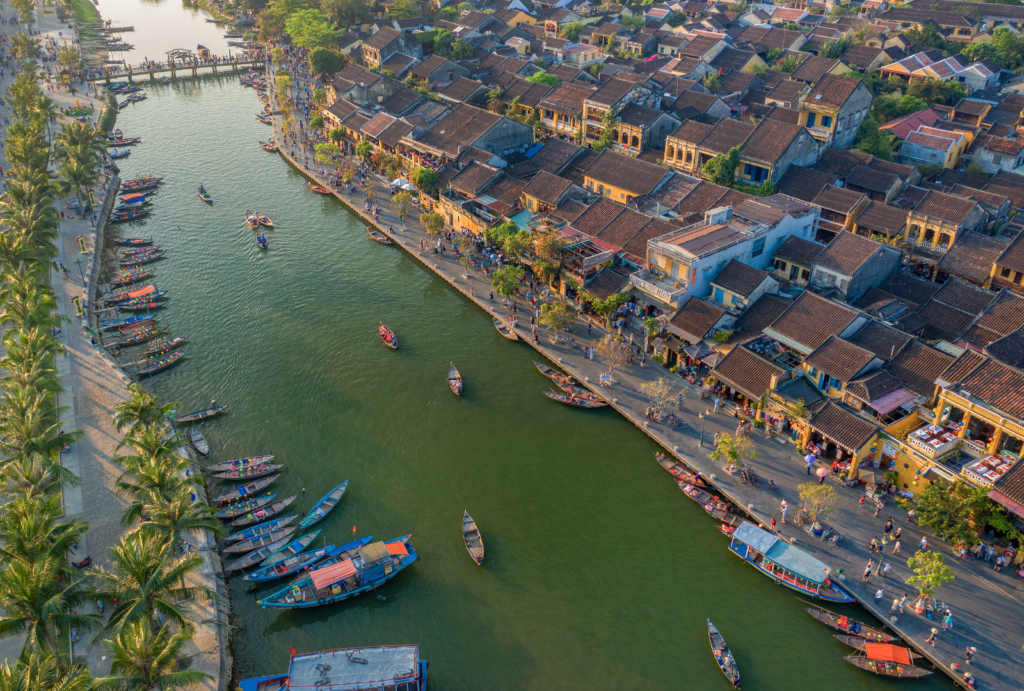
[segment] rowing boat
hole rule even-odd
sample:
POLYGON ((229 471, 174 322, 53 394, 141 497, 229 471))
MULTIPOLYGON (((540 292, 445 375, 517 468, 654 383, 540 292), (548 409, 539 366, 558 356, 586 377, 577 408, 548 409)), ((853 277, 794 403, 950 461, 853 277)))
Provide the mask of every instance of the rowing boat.
MULTIPOLYGON (((271 504, 276 496, 271 494, 264 497, 249 500, 241 503, 230 505, 219 510, 214 515, 219 518, 234 518, 249 513, 257 513, 271 504)), ((262 521, 264 518, 256 518, 245 523, 241 523, 236 521, 231 522, 230 525, 237 526, 248 525, 262 521)), ((294 500, 295 496, 290 499, 294 500)), ((247 515, 244 519, 248 519, 247 515)))
POLYGON ((337 505, 347 490, 348 480, 334 488, 321 499, 314 506, 300 524, 300 529, 305 529, 317 523, 327 516, 337 505))
POLYGON ((166 306, 170 301, 163 301, 139 302, 134 302, 127 304, 121 304, 117 305, 118 309, 129 311, 140 311, 154 309, 158 309, 166 306))
POLYGON ((107 220, 115 223, 120 222, 128 221, 143 217, 149 214, 149 209, 141 208, 131 212, 126 212, 110 215, 107 220))
POLYGON ((207 441, 200 431, 196 429, 193 424, 190 435, 190 439, 192 444, 199 453, 204 456, 209 454, 210 448, 207 441))
POLYGON ((654 455, 663 468, 679 480, 682 480, 692 485, 697 484, 703 484, 703 481, 693 475, 681 465, 663 454, 655 452, 654 455))
POLYGON ((291 557, 300 553, 320 534, 321 530, 316 530, 301 537, 291 542, 279 550, 259 564, 264 567, 273 565, 286 560, 291 557))
POLYGON ((457 395, 461 395, 463 387, 462 378, 454 364, 450 362, 450 367, 448 375, 448 384, 453 393, 457 395))
POLYGON ((182 360, 187 353, 187 349, 180 351, 176 351, 170 355, 164 357, 155 362, 137 370, 136 375, 140 377, 152 376, 173 366, 182 360))
MULTIPOLYGON (((369 535, 355 540, 340 547, 329 550, 326 559, 316 565, 318 569, 323 569, 340 563, 356 555, 359 548, 364 546, 373 540, 373 536, 369 535)), ((297 583, 305 579, 307 576, 303 574, 293 579, 292 583, 297 583)), ((254 575, 259 572, 255 572, 249 575, 254 575)))
POLYGON ((212 203, 213 200, 211 195, 206 191, 202 185, 198 189, 198 194, 201 199, 205 202, 212 203))
POLYGON ((736 688, 740 688, 740 676, 736 662, 723 638, 709 618, 707 622, 709 639, 716 662, 727 679, 736 688))
POLYGON ((309 190, 315 193, 320 194, 331 194, 330 190, 324 187, 310 182, 308 185, 309 190))
POLYGON ((496 329, 501 335, 510 340, 518 341, 519 337, 513 329, 494 316, 493 322, 496 329))
POLYGON ((571 406, 590 409, 594 409, 604 407, 608 405, 606 402, 602 401, 580 398, 573 393, 557 393, 552 391, 548 391, 543 393, 553 400, 571 406))
POLYGON ((225 571, 230 571, 242 569, 258 565, 289 545, 290 535, 264 546, 225 566, 225 571))
POLYGON ((153 240, 148 239, 136 238, 130 238, 128 239, 115 239, 114 242, 119 245, 136 246, 140 246, 149 245, 153 244, 153 240))
POLYGON ((213 474, 211 477, 224 480, 246 480, 259 478, 270 474, 282 468, 284 464, 266 464, 262 465, 254 465, 241 467, 231 470, 213 474))
POLYGON ((106 329, 118 329, 141 322, 151 320, 158 315, 148 314, 110 320, 100 323, 100 327, 106 329))
POLYGON ((880 630, 848 617, 818 608, 805 608, 810 615, 821 623, 843 634, 857 637, 879 643, 890 643, 900 640, 896 637, 890 636, 880 630))
POLYGON ((233 527, 243 527, 259 523, 279 513, 289 506, 298 496, 294 496, 275 502, 269 506, 263 505, 256 509, 247 513, 243 511, 233 515, 240 516, 228 524, 233 527))
POLYGON ((149 347, 142 352, 142 357, 147 357, 160 354, 166 352, 187 341, 188 335, 182 337, 178 337, 171 339, 165 339, 149 347))
POLYGON ((154 271, 137 272, 132 272, 122 275, 117 273, 111 281, 110 285, 122 285, 136 283, 152 275, 154 271))
POLYGON ((159 325, 153 323, 144 328, 126 333, 122 339, 115 344, 122 347, 137 345, 157 336, 164 332, 159 325))
POLYGON ((270 227, 274 227, 274 224, 271 219, 265 215, 257 213, 255 215, 258 222, 261 226, 270 227))
MULTIPOLYGON (((837 640, 861 652, 866 652, 868 641, 861 637, 844 635, 833 635, 837 640)), ((923 656, 908 648, 905 648, 909 657, 912 661, 923 656)))
POLYGON ((256 236, 255 241, 258 246, 262 249, 268 249, 268 240, 266 235, 263 231, 259 231, 256 236))
POLYGON ((382 233, 369 226, 366 228, 369 238, 381 244, 389 245, 393 244, 391 239, 382 233))
POLYGON ((123 258, 132 256, 143 255, 155 252, 163 246, 161 245, 150 245, 152 246, 141 247, 124 250, 121 256, 123 258))
POLYGON ((231 534, 224 539, 228 542, 233 542, 241 540, 245 540, 272 532, 278 530, 287 526, 297 519, 297 516, 292 515, 278 519, 231 534))
POLYGON ((864 670, 877 675, 898 678, 918 678, 932 674, 931 671, 914 666, 906 648, 886 644, 870 643, 866 645, 867 651, 865 655, 852 655, 844 657, 847 661, 864 670))
POLYGON ((224 472, 236 469, 254 466, 263 466, 268 464, 276 457, 273 455, 260 456, 236 459, 207 466, 203 470, 206 472, 224 472))
POLYGON ((564 390, 574 389, 578 388, 574 379, 568 375, 563 374, 552 368, 536 361, 534 361, 535 366, 542 374, 550 379, 557 385, 564 390))
POLYGON ((264 124, 273 125, 272 118, 269 117, 262 114, 256 114, 256 120, 264 124))
POLYGON ((466 510, 464 514, 462 528, 464 543, 471 557, 480 566, 484 558, 484 546, 481 535, 475 522, 466 510))
POLYGON ((265 143, 260 141, 260 148, 266 151, 274 152, 278 151, 278 144, 274 141, 270 141, 265 143))
POLYGON ((218 504, 222 504, 236 501, 244 499, 263 490, 278 479, 281 475, 272 475, 241 486, 235 487, 228 491, 214 498, 213 503, 218 504))
POLYGON ((321 561, 337 548, 333 544, 313 551, 294 555, 282 561, 261 568, 243 576, 243 580, 250 582, 264 582, 284 577, 298 572, 316 564, 321 561))
POLYGON ((256 215, 247 209, 245 213, 245 220, 250 229, 254 230, 258 229, 260 225, 256 215))
POLYGON ((711 504, 705 504, 704 508, 710 515, 719 520, 724 524, 728 526, 734 526, 738 525, 744 521, 743 517, 730 512, 725 508, 711 504))
POLYGON ((298 529, 293 526, 280 529, 238 542, 230 546, 224 548, 223 552, 227 554, 245 554, 270 545, 280 540, 287 540, 298 529))
POLYGON ((219 406, 213 401, 210 408, 198 411, 187 414, 176 419, 175 422, 179 424, 204 420, 211 418, 221 413, 228 408, 225 406, 219 406))
POLYGON ((398 345, 397 338, 391 330, 382 323, 381 322, 379 333, 381 339, 384 344, 390 348, 397 349, 398 345))
POLYGON ((154 262, 166 256, 165 252, 154 251, 150 253, 143 253, 136 256, 126 257, 119 260, 119 265, 122 267, 135 267, 154 262))

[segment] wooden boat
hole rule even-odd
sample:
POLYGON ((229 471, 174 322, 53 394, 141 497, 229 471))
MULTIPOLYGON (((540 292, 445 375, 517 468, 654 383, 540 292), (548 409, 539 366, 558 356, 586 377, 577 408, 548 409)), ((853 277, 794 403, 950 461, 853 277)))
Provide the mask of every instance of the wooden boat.
POLYGON ((268 464, 264 465, 252 465, 243 467, 236 469, 213 474, 211 477, 224 480, 246 480, 259 478, 270 474, 282 468, 284 464, 268 464))
POLYGON ((205 420, 213 417, 225 411, 228 407, 224 406, 220 406, 213 402, 209 408, 187 414, 176 419, 175 422, 180 424, 205 420))
POLYGON ((381 244, 389 245, 393 244, 391 239, 382 233, 369 226, 366 228, 369 238, 381 244))
POLYGON ((331 194, 330 190, 324 187, 311 182, 308 185, 309 190, 315 193, 320 194, 331 194))
POLYGON ((709 618, 707 622, 708 629, 708 633, 712 651, 715 658, 716 662, 727 679, 732 684, 734 688, 740 688, 740 676, 736 662, 723 638, 709 618))
POLYGON ((243 580, 250 582, 266 582, 291 575, 314 565, 323 560, 333 551, 337 549, 334 545, 329 545, 310 552, 305 552, 294 555, 276 563, 262 567, 244 576, 243 580))
POLYGON ((141 208, 136 210, 108 215, 108 221, 116 223, 117 222, 123 222, 141 218, 149 214, 150 210, 145 208, 141 208))
POLYGON ((851 618, 818 608, 805 608, 810 615, 821 623, 843 634, 860 638, 878 643, 891 643, 900 640, 896 637, 890 636, 879 629, 869 626, 851 618))
POLYGON ((398 345, 397 338, 391 330, 382 323, 380 325, 379 334, 383 343, 390 348, 397 349, 398 345))
POLYGON ((932 674, 931 671, 913 666, 911 659, 906 648, 880 643, 865 643, 867 650, 866 655, 852 655, 844 657, 847 661, 864 670, 877 675, 898 678, 918 678, 932 674))
POLYGON ((100 323, 100 327, 104 329, 120 329, 127 326, 141 322, 150 321, 158 315, 152 314, 147 314, 110 320, 100 323))
POLYGON ((269 505, 265 505, 247 512, 244 511, 239 514, 235 514, 238 518, 230 522, 229 526, 236 527, 243 527, 259 523, 279 513, 289 506, 298 496, 297 495, 280 500, 269 505))
POLYGON ((327 516, 337 505, 347 490, 348 482, 347 480, 326 494, 322 499, 317 502, 300 524, 300 529, 306 529, 317 523, 327 516))
POLYGON ((200 198, 205 202, 212 203, 213 200, 211 195, 206 191, 201 184, 197 191, 200 198))
POLYGON ((157 193, 155 190, 150 192, 142 192, 123 194, 121 200, 122 203, 127 204, 142 200, 146 200, 149 195, 157 193))
POLYGON ((130 238, 126 239, 122 238, 113 240, 116 244, 128 246, 139 246, 152 245, 154 241, 150 239, 134 238, 130 238))
POLYGON ((712 504, 705 504, 704 509, 712 516, 728 526, 737 526, 745 520, 742 517, 736 514, 729 512, 726 508, 721 508, 712 504))
POLYGON ((147 357, 157 355, 172 350, 177 346, 187 341, 188 335, 182 337, 178 337, 171 339, 163 339, 157 343, 150 346, 142 352, 142 357, 147 357))
POLYGON ((301 553, 321 533, 319 529, 292 541, 260 563, 261 567, 270 566, 284 561, 291 557, 301 553))
POLYGON ((115 275, 110 284, 113 285, 124 285, 138 282, 154 274, 153 271, 145 271, 143 272, 132 272, 121 275, 115 275))
POLYGON ((260 456, 236 459, 207 466, 202 469, 206 472, 225 472, 241 468, 267 465, 276 457, 273 455, 260 456))
POLYGON ((453 363, 450 363, 450 367, 448 375, 448 384, 453 393, 457 395, 461 395, 463 387, 463 384, 461 376, 453 363))
POLYGON ((150 285, 140 289, 128 289, 112 293, 102 300, 105 304, 113 304, 120 306, 135 304, 142 301, 158 299, 164 296, 168 291, 157 291, 151 283, 150 285))
POLYGON ((261 114, 256 114, 256 120, 261 123, 269 125, 273 125, 273 121, 271 117, 261 114))
MULTIPOLYGON (((214 515, 219 518, 234 518, 249 513, 255 513, 271 505, 276 495, 271 494, 264 497, 252 499, 245 502, 230 505, 219 510, 214 515)), ((250 524, 259 522, 264 519, 260 518, 255 520, 250 521, 250 524)), ((229 525, 246 525, 237 523, 234 521, 229 525)))
POLYGON ((256 550, 271 544, 280 540, 286 540, 298 529, 293 526, 280 529, 238 542, 223 549, 224 553, 233 554, 245 554, 256 550))
POLYGON ((158 182, 141 182, 137 183, 124 183, 120 188, 120 192, 139 192, 155 190, 159 184, 158 182))
POLYGON ((263 490, 278 479, 281 475, 271 475, 232 489, 214 498, 212 503, 219 504, 223 504, 245 499, 263 490))
POLYGON ((279 539, 262 547, 231 563, 226 565, 225 571, 230 571, 242 569, 258 565, 279 551, 289 545, 290 536, 279 539))
POLYGON ((232 542, 254 538, 286 527, 296 520, 298 516, 294 515, 273 520, 248 529, 231 534, 224 539, 228 542, 232 542))
POLYGON ((151 364, 149 364, 137 370, 136 376, 142 377, 151 376, 167 369, 173 366, 182 360, 186 355, 188 351, 182 350, 163 357, 151 364))
POLYGON ((117 328, 123 334, 130 334, 141 331, 153 326, 156 326, 156 322, 151 320, 146 321, 117 328))
POLYGON ((267 227, 274 227, 274 224, 270 218, 264 215, 257 213, 255 215, 259 225, 267 227))
POLYGON ((689 483, 684 480, 676 480, 679 487, 687 496, 701 504, 715 506, 720 504, 721 500, 716 496, 689 483))
POLYGON ((263 599, 256 601, 263 607, 298 609, 340 602, 373 590, 394 577, 419 558, 411 541, 411 534, 393 540, 370 543, 355 550, 354 554, 339 563, 309 571, 303 578, 263 599))
POLYGON ((249 227, 249 228, 254 230, 258 229, 260 225, 256 215, 247 209, 245 213, 245 217, 246 223, 249 227))
POLYGON ((260 148, 266 151, 274 152, 278 151, 278 144, 272 140, 265 143, 260 141, 260 148))
POLYGON ((664 468, 678 480, 682 480, 692 485, 704 485, 703 481, 698 478, 677 462, 663 454, 656 452, 654 454, 659 463, 664 468))
POLYGON ((499 333, 509 340, 518 341, 519 337, 515 331, 496 317, 493 320, 494 326, 499 333))
POLYGON ((127 333, 123 338, 116 342, 116 345, 123 347, 137 345, 153 338, 163 333, 163 329, 158 324, 153 324, 141 329, 127 333))
POLYGON ((199 453, 204 456, 209 454, 210 448, 208 443, 204 436, 193 426, 190 435, 190 439, 192 444, 199 453))
POLYGON ((596 396, 581 386, 571 377, 541 363, 534 361, 535 365, 539 371, 550 379, 560 388, 565 392, 586 400, 599 400, 596 396))
POLYGON ((268 249, 268 241, 267 237, 265 233, 260 230, 256 236, 255 241, 258 246, 263 249, 268 249))
POLYGON ((608 405, 607 403, 602 401, 585 399, 578 397, 574 394, 570 393, 557 393, 552 391, 548 391, 543 393, 553 400, 571 406, 591 409, 604 407, 608 405))
POLYGON ((153 309, 158 309, 164 307, 169 304, 169 301, 164 300, 164 301, 140 302, 133 302, 126 304, 122 304, 116 305, 119 309, 127 311, 141 311, 153 309))
POLYGON ((128 249, 123 251, 121 258, 148 254, 156 251, 162 247, 162 245, 151 245, 151 246, 128 249))
POLYGON ((123 138, 119 139, 107 140, 105 143, 107 147, 128 146, 133 145, 140 142, 142 138, 135 137, 131 138, 123 138))
POLYGON ((462 528, 463 537, 465 545, 471 557, 478 565, 482 565, 484 558, 484 546, 481 535, 475 522, 466 510, 464 514, 462 528))
MULTIPOLYGON (((319 569, 326 568, 340 563, 355 556, 359 548, 373 541, 373 535, 361 538, 359 538, 340 547, 329 550, 327 557, 315 566, 319 569)), ((291 583, 294 584, 299 582, 306 578, 304 574, 296 577, 291 583)))
POLYGON ((155 251, 151 253, 146 253, 130 257, 119 259, 119 265, 123 267, 135 267, 154 262, 166 256, 166 252, 157 252, 155 251))
MULTIPOLYGON (((855 636, 841 635, 833 635, 837 640, 861 652, 866 652, 868 642, 866 639, 855 636)), ((907 653, 911 661, 918 658, 923 658, 923 656, 908 648, 903 648, 907 653)))
POLYGON ((107 153, 111 159, 119 159, 128 157, 131 153, 131 150, 127 149, 120 150, 114 149, 107 153))
POLYGON ((776 583, 810 596, 831 602, 854 603, 855 599, 831 582, 831 571, 826 565, 806 552, 782 541, 779 537, 748 522, 743 522, 733 531, 728 549, 763 574, 774 579, 776 583))

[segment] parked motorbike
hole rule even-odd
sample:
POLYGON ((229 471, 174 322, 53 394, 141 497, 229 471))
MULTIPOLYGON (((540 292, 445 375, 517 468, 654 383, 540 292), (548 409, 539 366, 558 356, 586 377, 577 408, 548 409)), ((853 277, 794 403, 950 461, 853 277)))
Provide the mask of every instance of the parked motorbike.
POLYGON ((78 562, 72 562, 72 565, 77 568, 82 569, 88 567, 92 562, 91 556, 88 556, 82 560, 78 562))

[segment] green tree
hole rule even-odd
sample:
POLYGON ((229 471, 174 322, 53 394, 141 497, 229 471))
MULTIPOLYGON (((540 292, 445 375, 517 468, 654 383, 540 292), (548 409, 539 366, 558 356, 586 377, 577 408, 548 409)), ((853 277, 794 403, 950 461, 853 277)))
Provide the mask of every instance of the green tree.
POLYGON ((837 491, 830 485, 810 482, 798 485, 798 491, 801 503, 807 508, 816 521, 822 513, 826 519, 832 515, 840 498, 837 491))
POLYGON ((436 191, 437 187, 440 182, 440 175, 435 171, 429 168, 419 167, 412 171, 409 177, 410 181, 420 190, 425 193, 430 194, 436 191))
MULTIPOLYGON (((259 40, 267 42, 277 40, 285 31, 285 23, 284 19, 268 9, 261 12, 256 16, 259 40)), ((283 49, 275 48, 283 58, 284 54, 283 49)), ((282 60, 275 56, 274 62, 280 63, 282 60)))
POLYGON ((388 7, 388 17, 392 19, 414 18, 422 15, 422 12, 418 4, 412 0, 397 0, 388 7))
POLYGON ((328 137, 330 141, 339 146, 344 137, 344 130, 341 128, 333 128, 328 132, 328 137))
POLYGON ((1004 523, 1005 509, 990 500, 985 487, 975 487, 964 481, 959 480, 952 485, 947 486, 937 482, 930 483, 918 494, 916 510, 920 524, 924 527, 931 528, 938 537, 952 544, 960 544, 973 545, 979 542, 978 534, 986 523, 997 517, 993 522, 1004 523))
POLYGON ((721 87, 719 76, 717 72, 707 72, 701 80, 701 84, 712 94, 716 93, 721 87))
POLYGON ((956 82, 945 82, 935 79, 913 80, 907 90, 908 95, 918 97, 928 104, 939 103, 945 105, 950 105, 955 103, 966 96, 966 90, 963 85, 956 82))
POLYGON ((506 266, 493 272, 492 280, 492 284, 496 292, 503 297, 509 298, 513 296, 520 283, 525 273, 522 268, 513 266, 506 266))
POLYGON ((58 64, 69 69, 78 69, 81 65, 81 54, 78 49, 72 46, 59 46, 56 53, 58 64))
POLYGON ((407 191, 401 191, 392 198, 392 204, 399 215, 400 222, 404 223, 404 220, 413 201, 413 197, 411 193, 407 191))
POLYGON ((370 0, 321 0, 321 9, 330 20, 338 27, 351 27, 355 25, 365 24, 371 22, 370 0))
POLYGON ((158 398, 147 391, 139 383, 133 383, 128 386, 129 397, 126 401, 116 404, 113 419, 116 431, 120 432, 128 429, 131 434, 140 432, 147 427, 155 425, 162 425, 164 421, 176 408, 180 407, 181 403, 169 403, 161 406, 158 398))
POLYGON ((500 114, 503 110, 501 99, 505 89, 496 86, 496 87, 491 88, 487 95, 487 106, 490 111, 500 114))
POLYGON ((579 37, 585 26, 579 22, 573 22, 563 26, 559 33, 560 37, 571 42, 578 42, 579 37))
POLYGON ((438 237, 444 226, 444 219, 442 215, 436 212, 426 212, 420 215, 420 220, 423 224, 429 236, 434 237, 438 237))
POLYGON ((370 153, 372 149, 372 146, 369 141, 364 140, 357 144, 356 149, 356 154, 360 157, 365 159, 370 153))
POLYGON ((341 152, 338 146, 332 143, 326 142, 313 145, 315 153, 314 158, 317 162, 324 164, 330 164, 341 152))
POLYGON ((544 72, 538 72, 526 78, 528 79, 526 80, 534 83, 541 83, 551 87, 555 87, 559 85, 560 81, 557 76, 544 72))
POLYGON ((649 348, 649 343, 651 338, 657 336, 663 328, 663 323, 661 319, 657 317, 650 317, 643 321, 644 333, 644 347, 645 353, 649 348))
POLYGON ((326 47, 316 47, 310 53, 309 58, 309 62, 311 70, 315 75, 324 72, 329 74, 333 74, 343 69, 346 63, 346 57, 326 47))
POLYGON ((204 681, 212 679, 208 674, 195 670, 178 670, 183 649, 190 637, 187 631, 172 633, 166 625, 155 631, 140 620, 128 624, 120 630, 115 639, 103 641, 111 662, 111 671, 115 676, 96 679, 98 688, 122 691, 169 691, 197 686, 204 681))
POLYGON ((739 147, 732 147, 725 156, 720 154, 713 157, 704 164, 702 170, 704 177, 717 184, 724 185, 730 185, 734 183, 735 179, 735 172, 740 162, 739 155, 739 147))
POLYGON ((22 60, 29 60, 37 58, 41 55, 40 40, 23 33, 17 33, 11 40, 11 49, 14 55, 22 60))
POLYGON ((132 532, 139 532, 145 535, 155 537, 173 546, 180 545, 186 536, 196 536, 204 532, 210 532, 217 536, 225 535, 226 531, 223 525, 215 515, 217 510, 206 503, 192 500, 190 490, 183 488, 169 502, 160 497, 154 497, 153 503, 146 503, 143 514, 146 518, 134 528, 132 532))
POLYGON ((517 232, 508 234, 501 239, 501 246, 509 256, 517 261, 521 261, 523 256, 533 247, 533 236, 527 231, 521 230, 517 232))
POLYGON ((743 436, 736 436, 725 433, 720 435, 714 450, 709 456, 713 461, 725 463, 726 465, 733 464, 742 467, 746 461, 750 461, 757 457, 757 453, 749 439, 743 436))
POLYGON ((539 321, 541 325, 550 330, 555 334, 573 325, 577 315, 577 310, 574 304, 566 300, 558 300, 551 304, 546 304, 541 306, 539 321))
POLYGON ((584 294, 593 312, 601 317, 608 318, 620 307, 628 301, 629 297, 628 293, 615 293, 605 300, 601 300, 587 294, 584 294))
POLYGON ((867 152, 881 159, 891 161, 894 137, 890 132, 880 129, 878 121, 872 115, 868 115, 862 122, 858 130, 854 146, 856 150, 867 152))
POLYGON ((928 104, 921 99, 908 94, 901 98, 899 104, 899 108, 902 115, 914 113, 921 111, 927 108, 928 104))
POLYGON ((938 588, 955 580, 955 575, 944 563, 943 557, 940 553, 932 551, 918 551, 908 559, 908 566, 915 574, 907 579, 906 583, 918 589, 919 595, 915 602, 923 598, 932 596, 938 588))
POLYGON ((330 21, 319 9, 305 9, 298 11, 286 19, 285 28, 293 43, 299 47, 311 50, 320 47, 327 47, 334 42, 338 34, 330 21))
POLYGON ((774 66, 778 71, 789 73, 793 72, 800 64, 794 56, 788 56, 781 62, 774 66))
POLYGON ((11 0, 11 6, 18 14, 22 26, 26 27, 30 27, 33 19, 35 4, 32 0, 11 0))
POLYGON ((934 24, 922 24, 920 28, 913 28, 904 32, 905 37, 912 44, 914 52, 926 51, 932 48, 942 50, 946 49, 946 42, 943 36, 939 33, 934 24))

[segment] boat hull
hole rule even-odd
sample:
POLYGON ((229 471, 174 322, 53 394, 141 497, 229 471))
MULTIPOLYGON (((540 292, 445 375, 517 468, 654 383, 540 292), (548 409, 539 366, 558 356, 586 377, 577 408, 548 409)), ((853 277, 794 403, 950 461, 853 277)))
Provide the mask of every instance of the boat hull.
POLYGON ((816 599, 820 599, 826 601, 847 604, 856 603, 855 599, 833 584, 831 587, 836 593, 836 595, 828 594, 800 586, 787 580, 778 578, 776 575, 768 571, 762 566, 752 561, 736 550, 731 542, 728 548, 730 552, 735 554, 766 576, 773 579, 776 583, 816 599))

